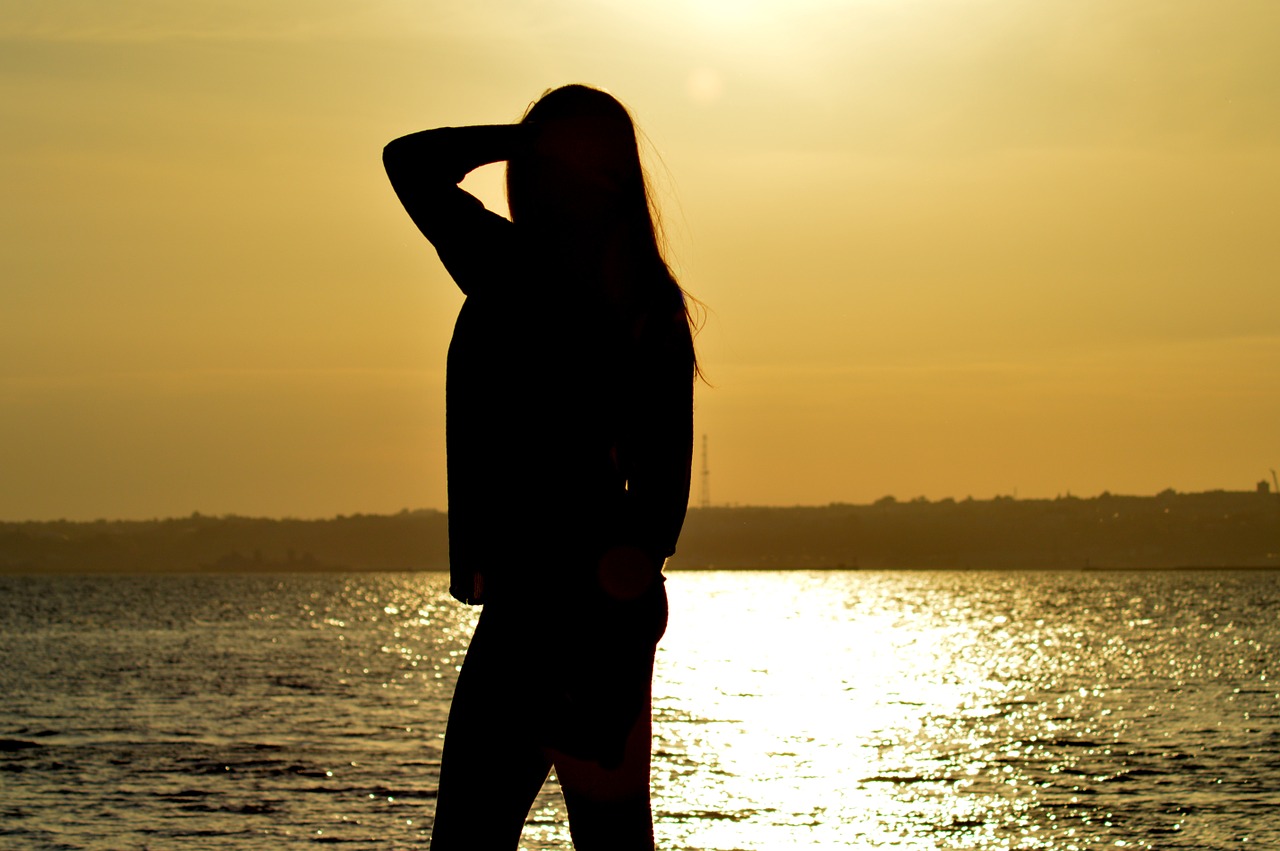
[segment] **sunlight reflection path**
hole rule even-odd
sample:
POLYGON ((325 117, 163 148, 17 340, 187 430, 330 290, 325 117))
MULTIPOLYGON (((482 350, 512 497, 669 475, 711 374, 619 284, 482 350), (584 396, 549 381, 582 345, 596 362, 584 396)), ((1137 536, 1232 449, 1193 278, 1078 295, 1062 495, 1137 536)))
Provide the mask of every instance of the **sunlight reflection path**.
MULTIPOLYGON (((793 846, 801 836, 806 843, 932 848, 1005 846, 1029 799, 1015 777, 1002 778, 980 728, 982 717, 1003 716, 1023 702, 1019 691, 1035 658, 993 658, 990 633, 1007 615, 973 611, 969 596, 935 588, 903 588, 904 575, 797 573, 754 574, 748 583, 714 574, 678 574, 671 579, 672 624, 661 650, 656 690, 655 782, 660 829, 674 847, 733 849, 793 846), (974 719, 973 729, 956 729, 955 718, 974 719)), ((1035 847, 1031 829, 1016 847, 1035 847)))

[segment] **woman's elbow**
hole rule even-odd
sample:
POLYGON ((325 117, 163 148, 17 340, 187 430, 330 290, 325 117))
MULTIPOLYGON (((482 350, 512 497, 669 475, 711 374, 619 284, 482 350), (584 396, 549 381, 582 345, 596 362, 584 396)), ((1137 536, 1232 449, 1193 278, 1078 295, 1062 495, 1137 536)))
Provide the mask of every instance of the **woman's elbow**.
POLYGON ((402 172, 405 160, 404 145, 404 136, 390 142, 385 145, 382 152, 382 160, 385 171, 394 183, 397 176, 402 172))

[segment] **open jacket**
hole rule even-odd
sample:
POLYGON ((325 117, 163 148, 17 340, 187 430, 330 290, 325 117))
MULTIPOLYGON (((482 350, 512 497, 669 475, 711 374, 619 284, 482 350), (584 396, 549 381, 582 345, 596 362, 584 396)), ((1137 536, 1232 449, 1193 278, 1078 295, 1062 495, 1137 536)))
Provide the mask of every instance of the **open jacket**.
POLYGON ((474 602, 562 588, 587 580, 597 559, 614 546, 638 547, 651 559, 655 573, 674 551, 688 502, 692 443, 693 349, 679 291, 627 314, 609 301, 598 281, 583 280, 510 221, 490 211, 457 185, 473 167, 507 158, 512 127, 462 127, 426 131, 390 143, 383 156, 398 197, 466 297, 456 322, 448 354, 446 414, 451 592, 459 600, 474 602), (484 576, 484 600, 477 599, 476 573, 484 576))

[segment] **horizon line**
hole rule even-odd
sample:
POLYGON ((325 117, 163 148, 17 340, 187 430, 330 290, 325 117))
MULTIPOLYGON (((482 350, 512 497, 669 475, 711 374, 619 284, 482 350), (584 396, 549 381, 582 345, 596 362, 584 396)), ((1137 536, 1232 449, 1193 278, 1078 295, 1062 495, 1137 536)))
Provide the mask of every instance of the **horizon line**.
MULTIPOLYGON (((1052 497, 1019 497, 1016 492, 983 498, 968 496, 963 498, 945 497, 930 499, 924 496, 902 499, 889 494, 869 502, 830 501, 823 503, 804 503, 782 504, 729 502, 698 505, 691 501, 687 509, 689 513, 704 511, 766 509, 773 510, 833 508, 838 507, 873 507, 878 505, 945 504, 992 502, 1050 502, 1068 500, 1084 501, 1104 498, 1139 499, 1153 499, 1175 496, 1236 495, 1280 496, 1280 491, 1269 490, 1270 484, 1262 480, 1254 490, 1230 490, 1221 488, 1199 491, 1179 491, 1173 488, 1167 488, 1153 494, 1118 493, 1105 490, 1088 497, 1065 492, 1052 497), (1261 488, 1267 483, 1268 489, 1261 488)), ((318 522, 373 517, 392 517, 416 514, 432 514, 447 515, 447 509, 427 507, 410 508, 406 507, 397 511, 336 513, 325 515, 304 516, 287 514, 279 515, 244 514, 235 512, 212 513, 195 510, 187 514, 155 515, 147 517, 95 517, 91 519, 75 519, 66 517, 13 519, 0 518, 0 525, 66 523, 83 524, 106 523, 142 523, 202 519, 221 520, 225 519, 318 522)))

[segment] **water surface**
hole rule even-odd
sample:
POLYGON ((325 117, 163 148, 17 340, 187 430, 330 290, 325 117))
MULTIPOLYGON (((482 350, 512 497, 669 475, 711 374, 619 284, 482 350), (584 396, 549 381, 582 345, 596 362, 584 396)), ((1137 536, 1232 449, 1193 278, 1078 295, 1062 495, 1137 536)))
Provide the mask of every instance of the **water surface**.
MULTIPOLYGON (((671 624, 660 651, 655 686, 655 806, 659 846, 668 849, 899 848, 911 849, 1280 848, 1280 693, 1273 661, 1280 646, 1280 571, 1195 572, 676 572, 670 578, 671 624)), ((427 847, 447 702, 477 613, 450 600, 442 574, 0 578, 0 849, 267 848, 329 844, 392 848, 427 847)), ((531 814, 523 845, 531 849, 571 848, 555 783, 550 782, 531 814)), ((556 663, 555 635, 543 636, 548 666, 556 663)))

